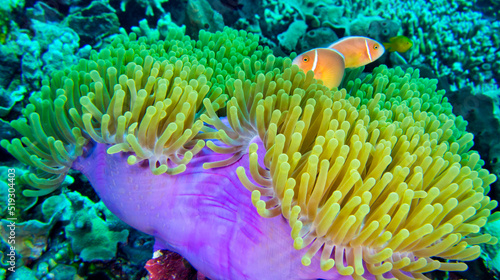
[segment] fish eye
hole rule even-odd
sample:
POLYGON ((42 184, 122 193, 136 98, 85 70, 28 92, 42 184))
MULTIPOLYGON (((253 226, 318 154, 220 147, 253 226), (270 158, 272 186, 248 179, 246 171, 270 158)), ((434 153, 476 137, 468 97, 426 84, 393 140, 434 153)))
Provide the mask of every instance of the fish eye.
POLYGON ((309 61, 309 57, 307 56, 306 55, 303 59, 303 62, 308 62, 309 61))
POLYGON ((379 45, 377 44, 376 43, 373 47, 375 50, 379 48, 379 45))

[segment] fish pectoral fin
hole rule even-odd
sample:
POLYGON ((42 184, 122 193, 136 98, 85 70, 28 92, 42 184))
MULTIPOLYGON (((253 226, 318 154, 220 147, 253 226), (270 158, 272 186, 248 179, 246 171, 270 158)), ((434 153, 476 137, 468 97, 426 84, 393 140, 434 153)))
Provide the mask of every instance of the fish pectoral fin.
POLYGON ((330 88, 337 87, 339 86, 343 78, 345 69, 344 67, 334 68, 336 67, 332 68, 329 68, 324 70, 322 74, 322 78, 324 82, 324 86, 325 85, 330 88))

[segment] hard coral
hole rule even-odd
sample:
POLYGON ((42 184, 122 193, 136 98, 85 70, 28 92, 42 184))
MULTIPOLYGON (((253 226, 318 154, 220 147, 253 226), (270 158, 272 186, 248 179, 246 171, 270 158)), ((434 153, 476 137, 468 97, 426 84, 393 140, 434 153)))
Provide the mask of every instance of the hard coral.
MULTIPOLYGON (((46 222, 42 222, 37 220, 31 220, 15 224, 16 232, 16 252, 22 260, 18 265, 24 264, 28 259, 35 260, 39 258, 47 248, 48 240, 50 231, 61 215, 60 213, 56 213, 51 219, 46 222)), ((0 236, 6 243, 10 239, 8 239, 10 231, 8 226, 13 224, 11 221, 2 219, 0 222, 0 236)))
POLYGON ((451 86, 451 90, 457 90, 466 86, 473 88, 484 83, 497 84, 500 77, 499 63, 500 53, 500 38, 497 34, 500 30, 500 21, 485 18, 482 13, 476 12, 464 5, 465 1, 435 1, 431 3, 421 0, 412 2, 400 1, 383 17, 396 18, 402 20, 402 27, 406 34, 410 35, 415 44, 411 52, 410 63, 414 65, 425 64, 430 65, 439 77, 446 78, 451 86))
POLYGON ((197 31, 202 29, 207 30, 213 32, 222 30, 224 26, 224 22, 222 16, 216 11, 212 8, 209 1, 205 0, 188 0, 186 11, 187 17, 191 24, 188 26, 191 33, 196 33, 193 31, 197 31))
MULTIPOLYGON (((154 16, 154 8, 158 10, 163 14, 165 11, 162 6, 162 3, 165 3, 169 1, 167 0, 139 0, 137 1, 136 1, 139 5, 146 9, 146 13, 145 11, 146 16, 154 16)), ((125 12, 127 4, 131 1, 129 0, 121 0, 120 5, 122 12, 125 12)))
POLYGON ((107 4, 99 1, 94 1, 88 6, 72 12, 63 22, 77 33, 84 44, 89 44, 94 45, 107 36, 117 33, 120 25, 118 17, 115 10, 107 4))
POLYGON ((7 38, 8 35, 11 29, 11 21, 8 13, 2 9, 0 9, 0 44, 4 44, 6 42, 7 38))
MULTIPOLYGON (((110 260, 115 257, 118 243, 126 243, 129 231, 115 226, 117 218, 106 208, 101 206, 102 202, 95 204, 86 197, 82 197, 78 192, 73 192, 62 195, 64 199, 69 200, 68 204, 63 211, 59 210, 58 213, 62 214, 63 212, 66 216, 70 215, 69 223, 65 228, 66 237, 71 241, 71 246, 74 252, 78 254, 83 261, 110 260)), ((65 216, 65 221, 69 218, 65 216)))
POLYGON ((281 33, 277 37, 281 47, 288 52, 295 50, 299 39, 305 35, 307 28, 305 21, 301 20, 297 20, 290 24, 290 25, 286 32, 281 33))

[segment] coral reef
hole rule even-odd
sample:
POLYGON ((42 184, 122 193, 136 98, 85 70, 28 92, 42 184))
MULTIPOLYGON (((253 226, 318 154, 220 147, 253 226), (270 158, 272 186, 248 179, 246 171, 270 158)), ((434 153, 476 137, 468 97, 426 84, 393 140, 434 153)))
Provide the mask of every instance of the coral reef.
POLYGON ((57 24, 38 22, 40 21, 34 20, 32 27, 35 31, 35 36, 33 39, 37 42, 42 42, 40 45, 40 52, 43 52, 41 59, 43 62, 42 70, 45 76, 57 70, 66 68, 76 63, 79 58, 76 53, 79 49, 79 38, 74 30, 66 27, 63 27, 57 24))
MULTIPOLYGON (((169 33, 173 34, 178 33, 185 33, 186 28, 184 25, 180 27, 171 20, 170 14, 166 14, 166 15, 160 18, 157 23, 157 28, 155 29, 150 28, 147 20, 145 19, 140 21, 138 26, 132 26, 131 30, 139 36, 143 36, 147 37, 150 42, 166 39, 169 33)), ((123 28, 119 30, 121 34, 127 35, 127 32, 123 28)))
POLYGON ((1 16, 0 23, 0 44, 4 44, 6 41, 7 37, 10 32, 11 28, 11 23, 10 18, 8 13, 2 9, 0 9, 0 18, 1 16))
POLYGON ((2 87, 0 87, 0 117, 4 117, 8 115, 16 103, 24 99, 24 96, 27 91, 25 87, 24 86, 20 86, 15 90, 10 92, 6 90, 2 87))
MULTIPOLYGON (((139 0, 137 1, 131 1, 133 2, 137 2, 141 7, 145 8, 145 15, 148 16, 154 16, 154 9, 156 9, 162 13, 166 13, 162 6, 162 3, 168 2, 168 0, 139 0)), ((121 0, 120 5, 121 10, 124 12, 126 11, 126 7, 130 0, 121 0)))
POLYGON ((300 38, 304 36, 308 27, 304 20, 297 20, 292 23, 286 31, 278 35, 278 39, 280 47, 285 49, 285 51, 290 52, 296 49, 297 44, 300 38))
POLYGON ((125 243, 129 233, 116 217, 100 202, 96 204, 92 203, 88 198, 82 197, 76 193, 68 193, 68 198, 71 202, 72 212, 70 222, 65 228, 66 236, 71 242, 72 249, 84 261, 103 260, 110 260, 116 256, 117 242, 125 243))
POLYGON ((71 13, 64 19, 63 24, 66 25, 77 33, 83 44, 95 45, 97 43, 107 36, 117 33, 120 25, 116 11, 105 2, 93 1, 86 7, 76 10, 71 13))
POLYGON ((408 57, 411 64, 416 65, 423 64, 430 65, 439 77, 447 79, 453 91, 467 86, 472 87, 484 83, 497 84, 500 78, 497 65, 500 57, 500 39, 497 35, 500 29, 500 21, 487 19, 483 14, 474 11, 462 1, 437 1, 433 4, 426 1, 417 1, 413 3, 401 1, 389 12, 390 18, 399 18, 402 22, 402 27, 405 33, 409 34, 416 43, 412 52, 408 57), (413 7, 419 7, 415 14, 413 7))
MULTIPOLYGON (((480 261, 468 262, 469 271, 450 273, 450 277, 483 279, 497 272, 496 224, 497 214, 493 215, 500 184, 489 172, 500 176, 500 94, 498 89, 500 50, 498 1, 415 1, 207 0, 91 0, 20 1, 6 0, 0 7, 0 125, 2 144, 18 161, 2 150, 2 165, 16 168, 19 238, 17 272, 9 275, 6 254, 0 253, 0 279, 77 279, 81 278, 139 279, 147 273, 141 268, 152 255, 152 238, 124 224, 117 217, 157 238, 155 248, 180 252, 184 258, 168 251, 147 266, 157 271, 149 276, 161 279, 193 271, 186 259, 213 278, 224 274, 226 256, 241 261, 233 276, 241 278, 250 260, 254 271, 291 271, 291 276, 327 279, 362 274, 369 278, 387 271, 398 278, 431 276, 424 271, 466 269, 462 262, 478 257, 480 244, 489 271, 480 261), (383 56, 375 65, 347 71, 338 91, 329 92, 309 74, 298 71, 286 56, 325 46, 347 35, 367 36, 383 42, 403 33, 415 42, 410 51, 383 56), (141 176, 155 193, 133 187, 134 178, 123 182, 125 177, 141 176), (242 232, 251 238, 228 244, 228 232, 242 232), (219 263, 210 263, 214 255, 207 248, 234 248, 221 254, 219 263), (201 197, 188 203, 179 198, 186 195, 199 192, 201 197), (103 201, 91 190, 85 178, 71 168, 85 173, 103 201), (230 185, 230 198, 213 187, 230 185), (250 244, 257 250, 242 253, 235 251, 250 244), (160 228, 159 218, 174 226, 160 228), (215 214, 210 206, 217 204, 222 211, 215 214), (98 160, 107 170, 94 169, 98 160), (119 175, 111 175, 121 166, 126 166, 119 175), (327 254, 333 248, 345 255, 327 254), (238 33, 224 26, 247 30, 238 33), (265 244, 271 244, 266 252, 259 251, 265 244), (204 213, 205 220, 197 220, 198 213, 204 213), (270 251, 278 256, 269 261, 270 251), (439 82, 418 77, 439 78, 439 82), (132 193, 143 201, 134 202, 132 193), (355 231, 364 233, 363 240, 355 231)), ((0 210, 8 194, 5 182, 0 181, 0 210)), ((6 239, 6 220, 2 220, 2 238, 6 239)), ((10 250, 2 240, 1 252, 10 250)), ((273 275, 277 279, 287 277, 284 273, 273 275)))
MULTIPOLYGON (((306 1, 269 1, 265 2, 266 27, 261 28, 266 31, 270 27, 282 26, 283 31, 274 33, 281 33, 294 22, 293 11, 299 14, 299 19, 305 20, 308 31, 320 26, 332 29, 342 35, 360 35, 370 37, 382 42, 386 41, 391 37, 402 33, 411 37, 415 44, 414 48, 408 53, 391 59, 395 64, 408 63, 415 66, 430 65, 439 77, 448 80, 452 90, 457 90, 466 86, 473 87, 483 83, 496 84, 500 76, 499 69, 496 64, 500 56, 500 39, 497 35, 500 27, 500 21, 491 19, 474 10, 475 6, 463 1, 447 1, 443 0, 431 2, 418 0, 416 1, 306 1), (279 16, 277 11, 282 12, 279 16)), ((264 35, 269 36, 265 31, 264 35)))
POLYGON ((186 11, 187 18, 190 24, 188 26, 188 31, 192 34, 201 29, 208 30, 212 32, 218 31, 222 30, 224 26, 224 22, 222 16, 216 11, 212 8, 209 1, 205 0, 188 0, 187 4, 186 11))
MULTIPOLYGON (((8 179, 9 169, 12 170, 13 169, 16 176, 20 176, 27 172, 24 165, 16 164, 16 165, 0 166, 0 185, 1 193, 5 195, 0 197, 1 201, 1 205, 8 205, 8 193, 12 193, 12 191, 9 192, 9 183, 12 183, 8 179), (17 165, 22 166, 23 167, 18 167, 17 165)), ((38 200, 35 196, 30 198, 22 196, 16 196, 21 193, 18 191, 26 186, 22 184, 16 180, 15 184, 16 202, 17 207, 13 210, 18 218, 18 222, 23 222, 27 220, 26 212, 36 204, 38 200)), ((5 219, 9 216, 9 212, 5 211, 0 213, 0 219, 5 219)), ((67 181, 69 181, 72 179, 69 175, 67 181)))
POLYGON ((452 107, 436 87, 437 81, 419 78, 419 71, 380 67, 364 78, 348 81, 345 89, 332 92, 291 64, 291 60, 276 58, 269 50, 258 45, 258 36, 226 29, 222 32, 213 33, 201 31, 197 42, 175 31, 166 41, 152 42, 133 33, 116 37, 108 48, 92 53, 89 61, 81 60, 74 70, 55 73, 50 82, 45 80, 40 96, 30 98, 31 104, 25 112, 25 118, 11 123, 24 137, 24 145, 17 139, 0 143, 19 160, 39 169, 22 178, 37 190, 25 193, 29 195, 43 195, 55 190, 71 166, 83 172, 106 204, 121 220, 156 237, 156 249, 168 248, 181 253, 201 272, 212 278, 240 278, 249 271, 246 263, 241 258, 238 267, 228 271, 225 262, 216 263, 206 262, 209 256, 226 259, 247 251, 252 242, 243 236, 234 240, 233 252, 204 250, 209 247, 226 248, 229 237, 222 233, 239 231, 249 223, 265 232, 259 239, 264 248, 273 244, 284 251, 282 256, 261 262, 263 250, 255 250, 245 257, 255 270, 250 278, 270 273, 268 265, 291 266, 272 278, 287 277, 301 271, 310 277, 332 277, 336 275, 381 275, 388 272, 397 277, 423 277, 422 273, 438 269, 463 271, 468 267, 462 262, 477 258, 480 254, 479 243, 497 243, 489 234, 480 234, 479 229, 485 225, 497 203, 486 196, 496 177, 481 167, 484 163, 472 148, 472 134, 465 132, 466 121, 452 114, 452 107), (242 221, 243 225, 221 222, 211 208, 206 208, 203 196, 193 201, 183 199, 183 191, 212 194, 218 203, 235 203, 220 193, 230 191, 239 206, 234 220, 242 221), (292 241, 286 250, 275 240, 284 240, 291 230, 292 241), (189 213, 204 211, 204 222, 189 213), (227 113, 227 121, 216 115, 223 107, 227 113), (140 192, 137 179, 147 183, 148 188, 140 192), (227 184, 212 179, 226 173, 227 184), (273 226, 278 229, 276 238, 267 230, 273 226), (451 263, 441 261, 434 256, 459 261, 451 263), (50 120, 44 128, 40 126, 40 119, 50 120), (271 218, 279 215, 286 217, 279 222, 271 218), (141 217, 152 215, 157 218, 145 220, 141 217), (102 167, 96 168, 94 162, 102 162, 102 167), (217 227, 226 228, 218 234, 217 227), (260 216, 253 212, 252 203, 260 216))
MULTIPOLYGON (((26 258, 34 259, 35 260, 39 258, 46 249, 48 236, 50 231, 59 218, 60 214, 56 214, 46 223, 36 220, 32 220, 16 224, 16 253, 21 256, 21 262, 26 262, 26 258)), ((7 242, 9 231, 8 226, 12 223, 7 220, 0 220, 0 235, 5 242, 7 242)))
MULTIPOLYGON (((117 253, 117 242, 126 243, 130 229, 134 238, 130 238, 131 243, 120 247, 120 254, 126 254, 128 259, 136 261, 127 265, 135 270, 130 275, 137 275, 139 268, 150 258, 152 251, 152 245, 144 238, 144 234, 140 234, 119 220, 106 208, 102 202, 95 203, 76 192, 68 192, 63 194, 47 198, 40 206, 42 217, 38 217, 41 221, 34 219, 17 224, 16 233, 16 252, 19 257, 18 270, 11 276, 20 279, 74 279, 80 279, 76 274, 84 275, 86 271, 76 270, 74 264, 88 262, 105 261, 112 262, 118 258, 117 253), (62 231, 62 235, 54 239, 54 233, 58 230, 62 231), (66 239, 62 239, 66 231, 66 239), (50 235, 52 240, 47 239, 50 235), (58 226, 54 226, 57 222, 58 226)), ((5 241, 7 220, 1 220, 0 234, 5 241)), ((105 267, 91 269, 96 271, 110 269, 105 267)), ((126 272, 116 271, 116 273, 123 274, 126 272)), ((89 270, 87 274, 93 274, 89 270)))
MULTIPOLYGON (((482 256, 485 261, 486 265, 493 273, 497 278, 500 274, 500 256, 498 253, 499 249, 500 249, 498 244, 483 244, 481 246, 483 251, 482 256)), ((490 223, 489 223, 484 227, 483 231, 488 234, 490 234, 498 238, 500 237, 500 221, 495 221, 490 223)))
POLYGON ((306 32, 304 39, 298 41, 298 45, 296 49, 298 53, 301 53, 313 49, 317 47, 324 47, 330 45, 332 41, 337 41, 338 38, 335 32, 331 28, 323 27, 313 29, 306 32))
POLYGON ((64 229, 67 237, 71 243, 72 251, 77 254, 83 261, 106 260, 110 260, 115 257, 118 242, 124 243, 127 241, 128 231, 126 226, 100 202, 96 204, 86 197, 81 196, 78 192, 69 192, 69 193, 53 196, 45 200, 42 206, 42 212, 45 218, 52 217, 57 214, 61 217, 57 220, 68 222, 64 229))
MULTIPOLYGON (((480 153, 493 173, 500 177, 500 146, 498 142, 500 138, 500 108, 499 104, 500 98, 500 91, 495 88, 484 87, 482 91, 474 94, 471 90, 466 88, 448 95, 451 101, 454 105, 454 113, 463 116, 469 123, 469 129, 476 136, 475 147, 480 153)), ((496 181, 492 189, 495 196, 499 193, 500 182, 496 181)))
MULTIPOLYGON (((2 66, 0 80, 1 91, 5 90, 14 96, 11 100, 2 104, 5 109, 3 113, 8 113, 14 103, 20 100, 28 93, 39 88, 41 80, 57 69, 63 69, 72 65, 80 58, 78 53, 80 49, 79 44, 79 37, 71 28, 64 27, 60 24, 50 22, 46 23, 33 19, 30 27, 34 30, 35 35, 31 37, 17 27, 12 31, 10 36, 17 39, 10 40, 0 47, 0 52, 2 55, 2 66)), ((82 50, 88 49, 90 47, 84 47, 82 50)), ((85 55, 83 51, 81 55, 85 55)))
MULTIPOLYGON (((11 82, 13 84, 12 88, 16 86, 12 82, 17 73, 19 75, 19 68, 20 60, 14 51, 13 52, 10 46, 0 45, 0 86, 5 89, 10 87, 11 82)), ((8 104, 8 101, 3 101, 2 104, 8 104)))

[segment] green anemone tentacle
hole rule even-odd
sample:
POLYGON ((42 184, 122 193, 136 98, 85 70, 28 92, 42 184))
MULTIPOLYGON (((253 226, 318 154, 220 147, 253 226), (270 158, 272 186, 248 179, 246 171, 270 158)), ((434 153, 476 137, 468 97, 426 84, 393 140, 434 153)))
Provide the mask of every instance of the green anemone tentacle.
POLYGON ((186 169, 186 165, 205 145, 206 132, 211 136, 216 132, 199 120, 206 110, 205 101, 214 113, 224 108, 227 101, 227 83, 239 73, 249 76, 262 73, 282 64, 284 59, 274 57, 269 49, 258 45, 258 36, 241 31, 237 31, 227 28, 221 32, 213 33, 200 31, 199 41, 195 41, 184 35, 181 29, 169 35, 169 40, 152 42, 142 36, 138 38, 134 33, 117 36, 109 46, 98 52, 92 51, 89 60, 81 60, 75 67, 54 73, 49 80, 45 80, 39 93, 32 96, 22 118, 10 123, 24 138, 10 141, 2 140, 1 145, 22 162, 35 168, 22 177, 31 186, 44 191, 31 190, 28 195, 43 195, 59 186, 75 159, 82 154, 83 147, 90 141, 109 144, 108 153, 126 152, 131 153, 128 161, 131 165, 147 159, 154 174, 177 174, 186 169))

